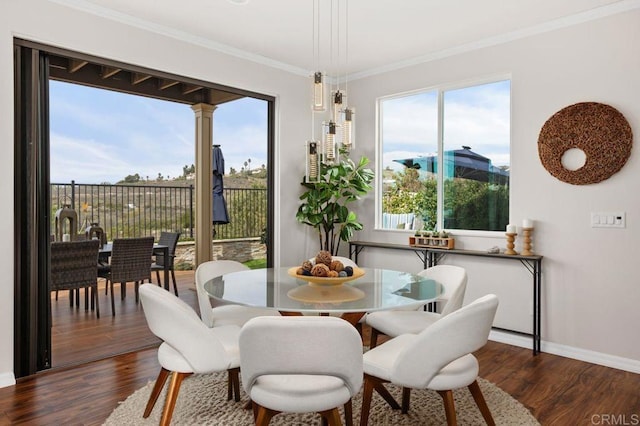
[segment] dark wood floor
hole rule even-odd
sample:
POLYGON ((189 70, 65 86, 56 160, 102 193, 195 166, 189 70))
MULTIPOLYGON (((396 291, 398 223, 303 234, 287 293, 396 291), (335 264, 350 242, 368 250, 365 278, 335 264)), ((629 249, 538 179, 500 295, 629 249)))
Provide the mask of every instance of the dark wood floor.
MULTIPOLYGON (((134 283, 127 283, 126 298, 121 301, 119 284, 115 284, 115 298, 116 316, 112 316, 110 301, 110 296, 104 293, 105 280, 99 280, 99 292, 100 318, 96 318, 95 311, 85 310, 84 291, 80 292, 80 307, 70 308, 67 290, 59 292, 58 301, 52 293, 52 364, 54 368, 78 364, 140 349, 158 346, 159 340, 148 330, 141 305, 135 303, 134 283)), ((192 306, 197 310, 197 296, 195 291, 193 271, 176 271, 180 298, 192 306)))
MULTIPOLYGON (((616 422, 607 424, 636 424, 640 411, 640 375, 625 372, 543 353, 533 358, 530 350, 493 342, 489 342, 477 355, 481 366, 480 375, 496 384, 524 404, 543 425, 583 425, 602 424, 603 415, 615 416, 616 422)), ((159 370, 156 355, 157 350, 153 347, 71 367, 74 360, 83 357, 70 355, 76 350, 67 351, 67 361, 59 360, 61 367, 18 380, 18 385, 0 389, 0 425, 18 424, 41 425, 63 424, 68 425, 99 425, 104 421, 119 402, 154 378, 159 370)), ((72 346, 89 359, 101 351, 96 347, 103 345, 115 354, 129 350, 118 345, 123 339, 131 348, 131 341, 155 345, 147 339, 151 334, 139 323, 143 316, 121 314, 122 319, 128 318, 128 325, 113 323, 109 326, 100 324, 82 310, 73 314, 78 326, 87 337, 71 339, 64 346, 72 346), (111 335, 99 339, 92 336, 104 327, 110 329, 111 335), (119 340, 119 330, 127 329, 132 335, 119 340), (95 333, 84 329, 93 327, 95 333), (93 322, 93 326, 80 324, 93 322)), ((180 296, 195 307, 195 293, 191 288, 193 281, 193 273, 180 273, 180 296)), ((124 304, 116 301, 122 312, 137 311, 131 290, 124 304)), ((58 331, 61 339, 74 328, 71 320, 63 327, 60 319, 58 331)), ((60 315, 68 306, 68 300, 57 301, 60 315)), ((110 321, 110 311, 105 302, 102 313, 110 321)), ((365 340, 368 333, 365 327, 365 340)))

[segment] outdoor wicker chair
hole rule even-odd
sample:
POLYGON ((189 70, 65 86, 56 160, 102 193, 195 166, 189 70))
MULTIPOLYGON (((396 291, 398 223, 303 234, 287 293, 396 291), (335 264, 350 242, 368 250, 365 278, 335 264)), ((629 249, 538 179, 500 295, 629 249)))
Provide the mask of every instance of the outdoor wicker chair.
POLYGON ((151 275, 151 261, 154 241, 154 237, 141 237, 139 238, 132 238, 114 239, 112 245, 112 251, 110 264, 100 269, 100 276, 107 279, 107 285, 111 292, 111 299, 112 315, 115 316, 115 306, 113 284, 118 281, 121 285, 121 301, 126 297, 126 282, 135 282, 135 297, 137 304, 139 301, 139 284, 145 280, 150 281, 151 275))
MULTIPOLYGON (((167 260, 164 255, 155 255, 155 263, 151 265, 151 270, 156 272, 156 276, 159 286, 161 285, 160 276, 160 271, 165 269, 165 262, 168 262, 174 289, 175 296, 178 296, 178 292, 174 269, 174 263, 176 247, 180 236, 180 232, 166 232, 162 231, 158 243, 158 244, 167 246, 169 253, 167 260)), ((167 283, 165 283, 167 289, 169 288, 167 283)))
POLYGON ((97 265, 99 241, 88 240, 90 241, 56 242, 51 243, 50 274, 50 279, 49 283, 51 291, 66 290, 70 290, 70 298, 73 298, 73 291, 82 288, 91 289, 92 305, 92 310, 95 303, 96 315, 99 319, 99 310, 97 284, 97 265))

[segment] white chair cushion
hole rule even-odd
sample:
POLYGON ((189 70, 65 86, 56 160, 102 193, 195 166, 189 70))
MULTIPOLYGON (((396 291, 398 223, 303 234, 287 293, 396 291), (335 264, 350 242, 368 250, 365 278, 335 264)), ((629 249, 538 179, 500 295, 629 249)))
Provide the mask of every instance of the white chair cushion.
POLYGON ((342 405, 360 390, 363 381, 361 337, 352 325, 341 319, 330 317, 289 316, 285 317, 260 317, 252 319, 242 328, 239 339, 241 357, 242 383, 245 390, 255 402, 267 408, 287 412, 323 411, 342 405))
POLYGON ((251 389, 250 399, 261 405, 278 411, 300 413, 322 411, 330 407, 338 407, 347 402, 351 397, 350 391, 340 378, 328 376, 308 375, 296 374, 298 375, 266 375, 258 378, 251 389))
MULTIPOLYGON (((406 385, 408 384, 398 382, 392 375, 393 367, 398 357, 398 354, 417 339, 416 335, 405 334, 392 339, 377 347, 367 352, 363 356, 363 368, 365 373, 393 383, 397 385, 406 385)), ((479 368, 477 360, 473 355, 469 354, 453 361, 440 370, 426 387, 435 390, 448 390, 464 387, 475 380, 478 375, 479 368)))
POLYGON ((477 360, 471 353, 453 361, 439 371, 437 375, 428 383, 428 388, 434 390, 450 390, 468 386, 471 383, 478 377, 479 368, 477 360))
POLYGON ((403 351, 405 347, 413 342, 417 339, 417 335, 409 334, 405 334, 394 338, 375 348, 370 350, 363 355, 363 369, 364 373, 386 380, 390 381, 394 363, 397 358, 399 353, 403 351))
POLYGON ((167 370, 183 373, 193 373, 193 368, 179 352, 167 343, 162 343, 158 350, 158 360, 161 366, 167 370))
MULTIPOLYGON (((212 364, 210 369, 202 369, 196 370, 180 352, 164 341, 158 349, 158 360, 161 366, 167 370, 185 373, 206 373, 220 371, 218 367, 212 364)), ((220 342, 227 354, 229 364, 227 368, 237 368, 240 364, 240 357, 238 343, 240 328, 234 325, 230 325, 209 330, 220 342)))
POLYGON ((431 312, 419 311, 396 311, 385 311, 371 312, 366 318, 366 323, 377 330, 389 336, 396 336, 407 333, 412 334, 418 334, 423 330, 441 318, 440 314, 431 312))
POLYGON ((276 310, 251 307, 240 305, 229 304, 218 306, 212 309, 212 327, 217 327, 229 325, 234 325, 241 327, 248 321, 253 318, 260 316, 280 316, 280 313, 276 310))

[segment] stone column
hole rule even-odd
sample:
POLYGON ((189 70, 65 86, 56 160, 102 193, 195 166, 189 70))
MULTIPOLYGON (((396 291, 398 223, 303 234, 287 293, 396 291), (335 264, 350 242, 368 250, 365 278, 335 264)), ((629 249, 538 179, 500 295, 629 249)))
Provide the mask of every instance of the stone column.
POLYGON ((213 113, 216 107, 210 104, 200 103, 192 106, 195 117, 195 201, 196 208, 195 215, 195 267, 206 261, 212 260, 212 152, 213 130, 213 113))

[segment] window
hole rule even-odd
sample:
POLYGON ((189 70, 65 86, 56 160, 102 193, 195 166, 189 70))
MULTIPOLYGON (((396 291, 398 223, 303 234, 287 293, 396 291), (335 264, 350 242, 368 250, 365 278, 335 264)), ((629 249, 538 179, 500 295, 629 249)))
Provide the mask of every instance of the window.
POLYGON ((452 89, 437 89, 381 99, 379 103, 382 167, 378 177, 382 191, 379 228, 417 230, 452 229, 504 231, 509 218, 510 132, 510 80, 504 80, 452 89))

